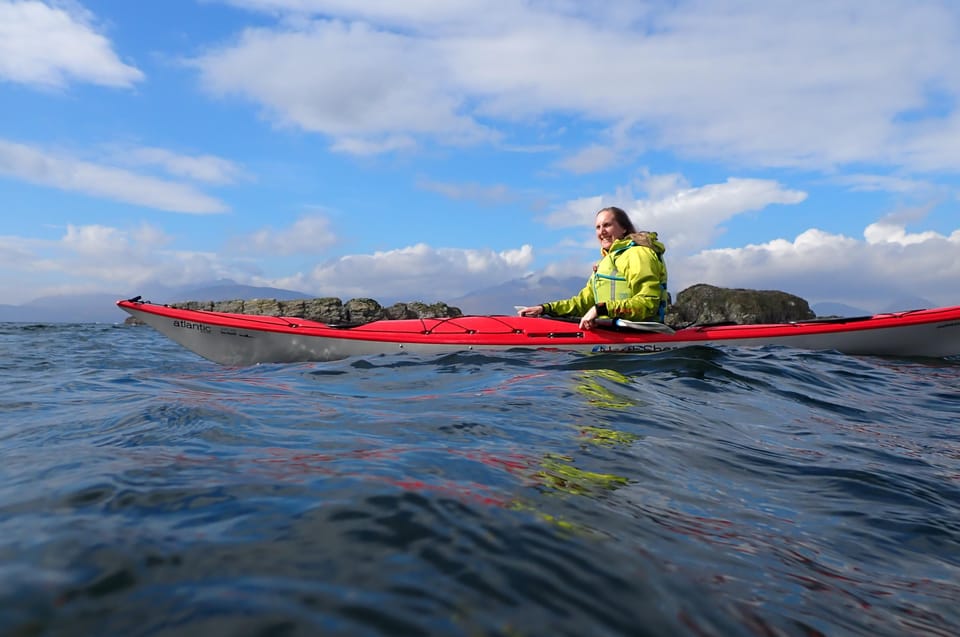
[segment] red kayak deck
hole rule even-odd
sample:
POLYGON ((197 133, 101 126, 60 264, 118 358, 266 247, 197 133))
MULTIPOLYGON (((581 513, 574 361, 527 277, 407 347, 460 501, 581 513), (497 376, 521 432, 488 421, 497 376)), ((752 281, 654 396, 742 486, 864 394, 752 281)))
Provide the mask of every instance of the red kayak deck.
POLYGON ((848 353, 905 356, 960 356, 960 306, 882 314, 866 317, 827 319, 775 324, 695 326, 667 333, 616 327, 580 330, 577 323, 559 319, 506 316, 475 316, 377 321, 350 327, 339 327, 293 317, 275 317, 179 309, 134 300, 118 301, 118 306, 187 348, 211 360, 233 364, 311 360, 332 360, 349 356, 403 351, 437 353, 468 349, 546 348, 593 352, 654 352, 696 345, 764 346, 777 345, 810 349, 830 349, 848 353))

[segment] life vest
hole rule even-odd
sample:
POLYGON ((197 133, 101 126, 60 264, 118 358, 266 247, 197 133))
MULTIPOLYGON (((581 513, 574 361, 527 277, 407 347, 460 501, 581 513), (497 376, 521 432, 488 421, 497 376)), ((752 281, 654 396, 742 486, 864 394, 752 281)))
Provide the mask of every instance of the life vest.
POLYGON ((591 283, 596 303, 630 299, 637 291, 631 290, 626 278, 618 270, 616 264, 616 257, 627 250, 644 247, 652 250, 663 267, 659 273, 659 294, 660 300, 657 312, 658 319, 663 323, 669 296, 667 290, 667 275, 665 266, 662 259, 663 245, 657 240, 656 233, 651 232, 636 234, 614 242, 607 253, 597 265, 591 279, 591 283))
POLYGON ((633 294, 628 285, 626 278, 621 276, 616 266, 615 257, 626 250, 635 246, 635 242, 631 241, 626 245, 615 250, 611 249, 597 265, 591 279, 595 299, 597 303, 630 298, 633 294))

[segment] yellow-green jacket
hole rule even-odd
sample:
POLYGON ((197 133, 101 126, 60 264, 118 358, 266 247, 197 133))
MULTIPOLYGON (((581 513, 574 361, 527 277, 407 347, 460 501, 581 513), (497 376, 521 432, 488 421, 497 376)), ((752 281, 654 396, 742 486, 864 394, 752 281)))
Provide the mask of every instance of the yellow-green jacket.
POLYGON ((575 297, 543 304, 545 313, 557 316, 581 316, 597 303, 605 303, 609 317, 638 321, 662 321, 669 298, 667 290, 667 269, 662 257, 666 247, 658 240, 656 232, 638 232, 614 242, 607 251, 601 251, 602 255, 585 287, 575 297))

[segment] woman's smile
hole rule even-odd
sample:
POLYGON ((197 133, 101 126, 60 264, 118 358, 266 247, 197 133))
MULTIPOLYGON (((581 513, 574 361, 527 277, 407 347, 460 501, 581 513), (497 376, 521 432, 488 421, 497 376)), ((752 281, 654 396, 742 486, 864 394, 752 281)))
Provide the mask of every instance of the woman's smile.
POLYGON ((613 242, 621 238, 625 235, 626 231, 617 221, 613 212, 605 209, 596 216, 596 234, 602 250, 608 250, 613 242))

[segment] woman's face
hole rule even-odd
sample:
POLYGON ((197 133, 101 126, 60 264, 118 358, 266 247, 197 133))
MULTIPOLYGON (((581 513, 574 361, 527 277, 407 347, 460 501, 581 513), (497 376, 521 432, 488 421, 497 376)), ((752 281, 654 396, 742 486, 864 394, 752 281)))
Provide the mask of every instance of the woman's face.
POLYGON ((616 220, 612 211, 604 210, 597 214, 595 227, 597 237, 603 250, 608 250, 613 242, 621 238, 625 235, 626 231, 616 220))

